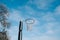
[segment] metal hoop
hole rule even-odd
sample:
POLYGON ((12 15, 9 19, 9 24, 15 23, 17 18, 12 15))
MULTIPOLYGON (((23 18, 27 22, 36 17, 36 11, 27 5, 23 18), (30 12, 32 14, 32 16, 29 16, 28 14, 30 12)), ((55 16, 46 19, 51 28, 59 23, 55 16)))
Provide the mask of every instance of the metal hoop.
POLYGON ((28 24, 32 24, 36 21, 34 19, 30 18, 29 18, 24 21, 28 24))
POLYGON ((32 28, 33 23, 34 25, 35 20, 31 18, 29 18, 25 20, 27 26, 27 30, 30 30, 31 32, 32 28))

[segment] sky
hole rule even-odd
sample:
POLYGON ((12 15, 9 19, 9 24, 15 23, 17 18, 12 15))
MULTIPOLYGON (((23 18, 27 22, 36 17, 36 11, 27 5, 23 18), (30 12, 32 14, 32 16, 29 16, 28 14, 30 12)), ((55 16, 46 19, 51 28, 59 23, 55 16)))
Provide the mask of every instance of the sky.
POLYGON ((8 33, 9 36, 8 36, 10 40, 18 40, 18 33, 19 21, 22 20, 23 24, 23 29, 22 33, 23 31, 23 35, 22 39, 25 40, 60 40, 60 0, 0 0, 0 3, 5 4, 8 10, 9 15, 8 19, 11 23, 11 27, 9 28, 7 33, 8 33), (33 18, 35 21, 33 25, 32 26, 32 31, 27 31, 27 26, 25 20, 29 18, 33 18))

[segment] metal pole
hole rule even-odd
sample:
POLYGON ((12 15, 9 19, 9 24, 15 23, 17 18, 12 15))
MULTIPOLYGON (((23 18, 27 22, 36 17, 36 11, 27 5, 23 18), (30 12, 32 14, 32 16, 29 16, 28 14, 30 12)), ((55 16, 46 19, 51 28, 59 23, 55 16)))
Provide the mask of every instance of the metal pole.
POLYGON ((23 23, 24 22, 20 21, 19 28, 18 36, 18 40, 22 40, 22 35, 23 23))

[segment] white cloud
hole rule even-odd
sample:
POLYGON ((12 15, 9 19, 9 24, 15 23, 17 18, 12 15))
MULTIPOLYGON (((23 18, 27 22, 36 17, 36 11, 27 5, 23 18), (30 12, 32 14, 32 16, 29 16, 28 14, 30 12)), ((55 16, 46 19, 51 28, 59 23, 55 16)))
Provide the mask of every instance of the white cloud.
POLYGON ((31 40, 29 38, 25 37, 24 36, 22 40, 31 40))
POLYGON ((18 22, 22 19, 21 14, 20 16, 21 12, 19 10, 13 9, 10 13, 9 18, 10 20, 18 22))
POLYGON ((54 32, 55 31, 49 30, 45 33, 49 34, 53 34, 54 32))
POLYGON ((24 39, 27 40, 25 39, 32 40, 59 40, 59 38, 55 37, 53 37, 44 35, 42 36, 34 36, 30 38, 28 37, 22 38, 24 39))
POLYGON ((41 27, 44 27, 46 30, 47 31, 43 34, 48 35, 54 35, 54 34, 58 35, 57 34, 55 34, 60 32, 59 29, 60 27, 58 26, 60 26, 58 22, 49 22, 45 24, 41 27), (58 32, 57 33, 57 31, 58 31, 58 32))
POLYGON ((59 7, 58 5, 54 11, 55 15, 60 15, 60 4, 59 7))
POLYGON ((47 12, 43 17, 42 15, 42 20, 48 22, 52 22, 57 20, 54 18, 52 13, 51 12, 47 12))
POLYGON ((18 40, 18 27, 17 26, 13 26, 9 29, 8 30, 8 34, 9 40, 18 40))
POLYGON ((33 5, 32 4, 36 5, 38 9, 42 9, 47 10, 51 3, 55 1, 56 0, 31 0, 26 4, 30 5, 29 4, 33 5))
MULTIPOLYGON (((59 38, 51 37, 50 36, 47 36, 47 34, 50 35, 50 34, 55 34, 58 31, 59 32, 58 30, 60 29, 55 29, 54 31, 52 28, 54 28, 57 27, 57 25, 59 24, 58 22, 53 22, 53 21, 56 21, 56 19, 53 17, 53 14, 51 12, 47 12, 47 14, 46 15, 43 14, 44 16, 40 18, 42 21, 46 21, 47 23, 43 24, 42 27, 46 28, 47 31, 45 33, 42 33, 40 32, 40 29, 44 29, 39 26, 41 21, 37 20, 36 18, 33 17, 35 21, 34 25, 33 26, 31 34, 28 35, 32 35, 30 37, 26 37, 27 34, 24 34, 25 36, 23 37, 23 40, 59 40, 59 38), (36 25, 38 26, 36 27, 36 25), (39 35, 38 37, 37 35, 39 35), (40 29, 37 28, 40 28, 40 29), (41 35, 41 36, 40 35, 41 35), (42 35, 43 35, 43 36, 42 35), (33 37, 32 37, 33 36, 33 37)), ((49 6, 50 2, 53 2, 54 0, 34 0, 34 1, 30 0, 30 4, 36 4, 37 8, 39 8, 39 9, 48 9, 48 6, 49 6)), ((14 10, 11 12, 12 13, 10 17, 10 20, 13 20, 13 21, 19 21, 21 18, 22 17, 20 14, 21 12, 23 12, 23 11, 20 12, 20 11, 17 10, 14 10)), ((18 29, 17 26, 13 27, 9 31, 10 34, 9 34, 11 36, 11 40, 17 40, 17 31, 18 31, 18 29), (15 28, 13 29, 13 28, 15 28), (12 36, 12 35, 14 35, 12 36)), ((25 20, 25 18, 28 18, 28 17, 30 14, 35 14, 35 13, 38 13, 38 12, 35 11, 32 8, 27 5, 25 7, 21 9, 25 9, 26 13, 29 13, 29 15, 26 14, 27 15, 27 17, 24 17, 24 19, 23 20, 25 20)), ((60 11, 59 10, 60 10, 60 6, 55 9, 56 11, 55 11, 56 13, 60 14, 60 11)), ((41 30, 44 31, 44 30, 41 30)), ((24 25, 25 26, 25 24, 24 25)), ((39 13, 40 14, 40 13, 39 13)), ((59 25, 60 26, 60 25, 59 25)))
POLYGON ((29 14, 34 14, 35 12, 32 8, 26 5, 25 8, 26 12, 29 14))
MULTIPOLYGON (((47 14, 42 17, 42 20, 46 21, 47 23, 43 25, 42 26, 48 30, 44 33, 41 34, 41 32, 39 32, 40 30, 38 28, 34 26, 32 30, 34 31, 31 32, 32 36, 34 36, 34 37, 30 38, 29 37, 23 37, 23 40, 25 39, 25 40, 60 40, 56 38, 56 39, 54 39, 54 37, 50 37, 50 36, 40 36, 40 33, 41 35, 47 35, 47 34, 50 35, 50 34, 55 34, 56 30, 52 30, 53 27, 56 26, 57 24, 60 24, 56 22, 51 22, 51 21, 55 21, 55 19, 52 14, 48 12, 47 14), (36 37, 37 33, 39 36, 36 37), (34 36, 35 35, 35 36, 34 36)), ((19 11, 16 12, 16 11, 13 12, 14 13, 11 18, 13 17, 14 19, 11 19, 16 21, 16 20, 18 21, 20 17, 20 15, 16 13, 19 13, 19 11), (13 15, 15 15, 13 16, 13 15), (16 16, 17 15, 17 17, 16 16), (16 14, 16 15, 15 14, 16 14), (16 18, 15 17, 16 17, 16 18), (18 18, 18 19, 17 18, 18 18)), ((17 33, 15 34, 13 33, 14 31, 11 31, 12 32, 11 34, 14 34, 13 36, 11 36, 11 40, 13 40, 14 37, 17 40, 17 37, 16 36, 18 36, 16 35, 17 33)), ((40 21, 35 18, 34 18, 35 22, 34 25, 37 25, 40 24, 40 21)), ((27 8, 29 10, 29 8, 27 8)), ((57 29, 58 30, 58 29, 57 29)), ((16 31, 15 31, 16 32, 16 31)), ((30 34, 29 34, 30 35, 30 34)))
POLYGON ((18 8, 21 12, 25 13, 26 16, 30 15, 34 15, 36 13, 35 10, 30 7, 31 6, 26 5, 22 7, 19 6, 18 8))

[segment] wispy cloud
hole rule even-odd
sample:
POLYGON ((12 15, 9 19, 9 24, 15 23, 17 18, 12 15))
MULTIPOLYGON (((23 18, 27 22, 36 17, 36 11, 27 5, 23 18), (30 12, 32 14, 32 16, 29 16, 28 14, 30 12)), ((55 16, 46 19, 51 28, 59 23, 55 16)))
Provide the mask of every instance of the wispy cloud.
POLYGON ((54 11, 56 12, 54 12, 56 16, 57 15, 60 15, 60 4, 59 7, 58 5, 54 11))
POLYGON ((49 12, 47 12, 46 15, 42 16, 42 20, 46 21, 47 22, 51 22, 56 21, 56 20, 53 15, 53 13, 49 12))
MULTIPOLYGON (((51 6, 51 3, 55 2, 55 0, 29 0, 29 2, 25 6, 22 7, 19 6, 19 7, 17 11, 16 9, 13 9, 12 12, 10 12, 10 17, 8 18, 13 21, 19 22, 21 18, 23 20, 23 23, 24 23, 23 34, 24 36, 23 36, 23 40, 59 40, 60 38, 57 37, 54 37, 54 35, 57 35, 58 36, 58 33, 60 33, 60 31, 59 31, 60 29, 59 28, 60 28, 60 22, 57 21, 57 19, 55 18, 56 15, 60 15, 60 11, 59 10, 60 10, 60 6, 56 7, 55 10, 53 12, 47 11, 46 12, 41 11, 43 12, 39 11, 41 8, 42 10, 49 10, 51 6), (28 32, 25 29, 26 28, 26 25, 25 25, 26 23, 25 23, 25 19, 27 19, 27 18, 33 18, 35 21, 34 25, 32 25, 33 28, 32 28, 32 31, 28 32), (36 7, 34 10, 34 7, 36 7), (36 10, 39 9, 38 11, 36 10), (32 7, 31 5, 33 5, 32 7), (36 9, 36 8, 38 8, 36 9)), ((11 36, 11 40, 14 40, 15 37, 15 40, 17 40, 17 33, 19 33, 17 32, 18 31, 18 27, 16 25, 14 27, 11 27, 11 29, 9 30, 9 32, 11 36), (14 28, 14 29, 13 29, 14 28), (12 36, 13 35, 13 36, 12 36)), ((57 17, 58 18, 58 17, 57 17)))
POLYGON ((27 40, 25 39, 32 40, 59 40, 59 38, 49 36, 43 35, 45 36, 34 36, 30 38, 24 37, 26 38, 22 38, 24 39, 27 40))
POLYGON ((18 27, 17 26, 13 26, 9 29, 8 30, 8 35, 10 40, 18 40, 18 27))
POLYGON ((45 35, 46 36, 42 36, 38 37, 40 36, 36 37, 32 37, 32 40, 58 40, 56 39, 60 40, 58 38, 54 37, 47 36, 45 35))
POLYGON ((48 10, 49 10, 50 7, 52 7, 52 3, 56 1, 57 0, 30 0, 27 4, 31 6, 34 5, 37 9, 48 10))
POLYGON ((18 10, 14 9, 12 10, 11 11, 9 17, 10 20, 18 22, 17 21, 19 22, 22 18, 20 14, 22 13, 18 10))

